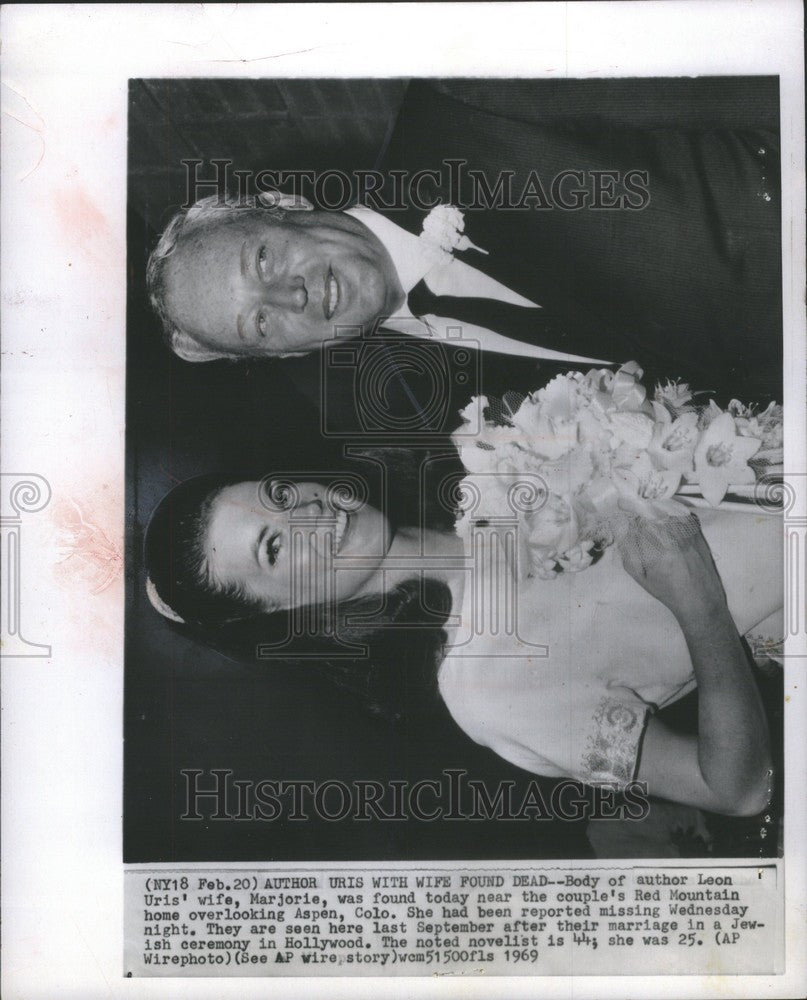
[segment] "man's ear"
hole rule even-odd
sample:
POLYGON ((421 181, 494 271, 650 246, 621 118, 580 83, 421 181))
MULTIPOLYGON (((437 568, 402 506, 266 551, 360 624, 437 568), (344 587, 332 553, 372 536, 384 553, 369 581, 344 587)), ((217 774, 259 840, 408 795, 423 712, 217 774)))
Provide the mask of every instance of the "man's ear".
POLYGON ((187 334, 181 331, 175 331, 171 338, 171 346, 174 353, 183 360, 194 363, 207 362, 228 357, 228 355, 216 352, 200 344, 187 334))
POLYGON ((285 194, 275 190, 271 190, 264 192, 260 192, 257 197, 258 202, 264 207, 270 209, 279 209, 287 211, 310 211, 314 210, 314 206, 308 199, 301 195, 285 194))

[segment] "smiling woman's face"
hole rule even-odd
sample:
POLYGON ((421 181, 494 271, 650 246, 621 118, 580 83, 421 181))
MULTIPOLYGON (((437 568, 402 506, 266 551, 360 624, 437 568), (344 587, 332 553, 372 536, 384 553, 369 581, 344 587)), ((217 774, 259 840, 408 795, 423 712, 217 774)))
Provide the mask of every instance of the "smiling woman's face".
POLYGON ((279 221, 263 210, 243 210, 206 221, 183 234, 165 264, 165 307, 172 321, 204 349, 227 356, 258 356, 309 352, 335 336, 335 327, 359 327, 368 332, 379 317, 393 314, 405 298, 390 256, 375 235, 353 217, 337 212, 294 212, 279 221))
POLYGON ((223 488, 212 502, 203 539, 203 548, 210 581, 221 587, 235 587, 270 611, 345 600, 365 592, 369 580, 376 574, 390 546, 391 532, 387 518, 369 504, 347 512, 327 497, 327 489, 316 483, 295 483, 291 504, 273 502, 264 482, 243 482, 223 488))

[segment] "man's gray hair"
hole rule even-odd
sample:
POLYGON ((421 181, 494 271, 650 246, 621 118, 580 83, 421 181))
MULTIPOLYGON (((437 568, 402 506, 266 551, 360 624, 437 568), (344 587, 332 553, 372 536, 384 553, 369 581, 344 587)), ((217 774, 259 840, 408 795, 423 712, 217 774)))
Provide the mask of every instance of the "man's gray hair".
POLYGON ((178 211, 169 222, 148 259, 146 271, 146 281, 150 302, 161 322, 166 345, 178 356, 184 360, 194 362, 210 361, 222 358, 237 358, 241 355, 221 353, 205 346, 176 324, 169 314, 165 303, 166 281, 166 261, 175 250, 181 238, 212 221, 220 221, 244 212, 260 211, 267 221, 280 221, 285 215, 283 207, 285 196, 270 192, 250 202, 242 201, 233 204, 217 194, 199 200, 189 208, 178 211))

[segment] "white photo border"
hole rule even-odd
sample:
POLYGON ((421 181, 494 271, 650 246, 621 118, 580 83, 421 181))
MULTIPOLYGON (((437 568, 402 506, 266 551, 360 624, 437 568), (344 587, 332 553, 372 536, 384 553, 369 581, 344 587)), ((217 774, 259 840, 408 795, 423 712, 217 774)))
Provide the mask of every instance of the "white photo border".
MULTIPOLYGON (((803 12, 793 0, 666 2, 659 3, 212 5, 5 5, 0 16, 3 44, 2 250, 3 472, 41 474, 52 489, 51 503, 25 525, 22 613, 27 640, 51 647, 49 655, 3 660, 3 996, 23 998, 295 997, 456 996, 534 996, 537 984, 529 979, 480 978, 280 980, 127 980, 123 978, 122 788, 124 435, 126 279, 127 103, 129 78, 297 76, 393 76, 599 77, 616 76, 779 75, 781 107, 786 446, 787 474, 805 474, 805 255, 803 12), (58 570, 57 533, 67 503, 89 511, 110 547, 104 554, 115 582, 98 594, 68 584, 58 570)), ((785 844, 787 973, 780 977, 666 977, 540 979, 541 995, 589 997, 802 996, 805 980, 805 796, 807 687, 800 681, 805 661, 802 634, 791 637, 785 673, 787 787, 785 844)), ((806 516, 802 492, 793 517, 806 516)))

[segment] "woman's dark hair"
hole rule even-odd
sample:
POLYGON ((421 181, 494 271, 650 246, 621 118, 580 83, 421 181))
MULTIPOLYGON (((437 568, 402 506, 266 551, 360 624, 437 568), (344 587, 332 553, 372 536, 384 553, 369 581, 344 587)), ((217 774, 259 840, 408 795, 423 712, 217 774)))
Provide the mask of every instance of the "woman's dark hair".
MULTIPOLYGON (((443 627, 452 603, 447 586, 435 580, 408 579, 388 593, 350 600, 333 605, 268 614, 257 602, 233 588, 223 589, 213 583, 208 574, 203 545, 206 522, 216 497, 226 486, 260 477, 240 475, 198 477, 181 483, 164 497, 151 517, 145 536, 145 568, 152 593, 179 621, 173 626, 241 661, 256 662, 280 656, 285 662, 303 660, 323 670, 336 684, 353 692, 372 713, 396 722, 437 704, 436 677, 446 636, 443 627)), ((424 518, 437 527, 448 527, 450 513, 439 508, 424 518)), ((401 503, 401 491, 395 491, 399 512, 393 523, 412 509, 401 503)), ((374 452, 371 460, 388 465, 388 456, 374 452)))
POLYGON ((216 497, 226 487, 238 481, 232 477, 204 476, 188 480, 175 487, 164 497, 152 515, 145 535, 145 565, 151 587, 170 610, 189 626, 212 627, 261 613, 261 605, 240 593, 236 588, 223 589, 210 581, 203 546, 207 520, 216 497))

